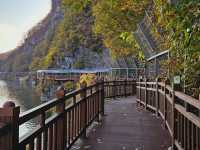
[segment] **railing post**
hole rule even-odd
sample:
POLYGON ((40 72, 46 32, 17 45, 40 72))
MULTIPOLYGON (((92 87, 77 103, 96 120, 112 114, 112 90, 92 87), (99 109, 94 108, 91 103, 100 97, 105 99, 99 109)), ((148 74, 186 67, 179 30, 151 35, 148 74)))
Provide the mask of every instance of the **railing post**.
POLYGON ((84 106, 83 104, 84 107, 83 112, 81 112, 83 116, 84 126, 83 138, 87 138, 87 132, 86 134, 87 130, 86 127, 87 129, 87 98, 86 100, 87 94, 87 89, 86 91, 87 83, 85 82, 84 81, 81 85, 81 87, 82 91, 80 95, 82 100, 84 101, 84 106))
POLYGON ((104 88, 104 81, 102 81, 101 84, 101 113, 103 117, 105 114, 105 107, 104 109, 105 105, 105 101, 104 88))
POLYGON ((141 82, 140 84, 141 80, 140 78, 139 81, 139 102, 141 105, 141 82))
MULTIPOLYGON (((66 127, 65 129, 66 123, 66 119, 64 118, 67 118, 63 115, 60 119, 59 117, 57 131, 57 143, 55 143, 57 146, 57 150, 63 150, 65 147, 66 140, 65 142, 66 136, 65 138, 66 134, 65 136, 66 130, 65 131, 66 127)), ((60 103, 56 108, 56 112, 59 114, 60 114, 64 113, 65 107, 65 103, 64 101, 60 103)), ((57 95, 56 93, 58 100, 59 100, 63 98, 64 98, 65 94, 64 88, 60 89, 58 92, 57 90, 57 95)), ((44 116, 43 118, 45 119, 44 116)))
POLYGON ((145 108, 147 111, 147 79, 145 77, 145 108))
POLYGON ((87 91, 85 88, 83 92, 84 94, 84 99, 85 103, 84 107, 85 105, 84 111, 85 109, 84 115, 85 113, 84 117, 85 115, 84 121, 85 127, 83 135, 84 138, 87 138, 87 119, 88 121, 87 111, 88 107, 87 109, 87 98, 86 100, 87 95, 87 91))
POLYGON ((158 86, 158 78, 156 78, 156 95, 155 93, 156 99, 156 115, 159 116, 159 99, 158 86))
MULTIPOLYGON (((200 93, 199 95, 199 102, 200 100, 200 93)), ((200 109, 198 115, 199 113, 199 118, 200 116, 200 109)))
POLYGON ((136 86, 136 81, 133 80, 132 83, 132 96, 136 95, 136 89, 137 91, 136 86))
POLYGON ((127 89, 126 91, 127 85, 127 80, 125 78, 124 83, 124 96, 127 97, 127 89))
POLYGON ((20 107, 16 107, 14 103, 10 101, 9 101, 5 103, 4 102, 3 108, 0 108, 0 124, 11 124, 11 130, 8 131, 7 137, 7 141, 4 141, 6 142, 2 144, 4 145, 0 145, 1 146, 0 149, 5 150, 19 150, 18 144, 19 142, 19 121, 18 123, 20 111, 20 107))
POLYGON ((97 83, 95 89, 95 90, 99 92, 98 93, 97 106, 98 104, 97 108, 98 112, 98 116, 96 120, 98 122, 100 122, 101 118, 101 110, 100 112, 101 108, 101 82, 97 81, 97 83))
POLYGON ((175 150, 175 120, 176 122, 175 118, 176 114, 175 116, 175 88, 173 83, 172 92, 172 150, 175 150))
POLYGON ((113 92, 112 90, 113 97, 115 100, 117 93, 118 95, 117 91, 116 84, 114 80, 113 82, 113 90, 112 88, 113 92))
POLYGON ((164 125, 166 129, 167 128, 166 124, 167 114, 167 103, 166 90, 166 80, 164 83, 164 115, 163 113, 164 117, 164 123, 165 121, 164 125))

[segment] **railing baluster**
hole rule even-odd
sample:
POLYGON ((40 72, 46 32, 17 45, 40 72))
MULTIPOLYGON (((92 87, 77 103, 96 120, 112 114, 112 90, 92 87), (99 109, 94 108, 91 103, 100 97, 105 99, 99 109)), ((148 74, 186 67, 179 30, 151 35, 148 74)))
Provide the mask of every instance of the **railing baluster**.
POLYGON ((166 80, 164 83, 164 116, 165 128, 166 128, 167 112, 167 103, 166 90, 166 80))
POLYGON ((195 140, 194 135, 194 129, 195 125, 194 127, 193 123, 191 123, 191 147, 192 149, 190 150, 194 150, 194 140, 195 142, 194 138, 195 140))
POLYGON ((82 132, 81 131, 81 104, 79 102, 78 107, 78 126, 79 132, 78 133, 82 132))
POLYGON ((147 103, 148 99, 147 94, 147 79, 145 77, 145 108, 147 111, 147 103))
POLYGON ((126 86, 127 88, 127 83, 125 79, 124 81, 124 96, 127 97, 127 91, 126 86))
POLYGON ((53 146, 52 144, 53 142, 52 138, 53 140, 53 129, 52 125, 51 125, 48 130, 48 150, 52 150, 53 146))
POLYGON ((77 117, 77 107, 76 105, 74 109, 75 113, 75 118, 74 119, 75 123, 75 127, 74 136, 76 139, 77 135, 77 124, 78 126, 77 122, 78 124, 77 117))
POLYGON ((156 90, 155 94, 156 100, 156 115, 159 116, 159 99, 158 86, 158 77, 156 80, 156 90))
POLYGON ((105 104, 104 99, 104 80, 101 84, 101 113, 103 117, 105 113, 104 110, 104 102, 105 104))
POLYGON ((175 112, 176 114, 175 109, 175 98, 174 87, 173 85, 172 99, 172 116, 169 117, 172 117, 172 149, 174 150, 175 148, 175 112))
POLYGON ((140 102, 141 105, 142 99, 142 92, 141 94, 142 90, 141 86, 142 87, 141 81, 142 83, 142 79, 140 79, 139 88, 140 86, 139 90, 139 94, 140 102))
POLYGON ((29 144, 29 150, 34 150, 34 140, 30 142, 32 143, 29 144))
POLYGON ((184 143, 183 148, 186 148, 187 145, 186 142, 187 144, 186 139, 186 134, 187 136, 186 131, 186 127, 187 121, 185 117, 183 117, 184 119, 183 124, 184 122, 184 131, 183 136, 184 140, 183 141, 184 143))
POLYGON ((37 136, 36 141, 36 150, 41 150, 41 134, 37 136))
POLYGON ((71 141, 71 111, 69 111, 68 114, 68 141, 67 139, 68 143, 68 148, 71 142, 70 139, 71 141))
POLYGON ((75 109, 73 107, 72 112, 72 140, 74 140, 75 136, 75 109))
POLYGON ((184 140, 185 141, 184 137, 185 135, 185 130, 184 132, 185 128, 185 119, 183 115, 181 115, 182 121, 182 147, 184 148, 185 144, 184 140))
POLYGON ((83 105, 83 113, 82 111, 83 115, 82 118, 83 116, 83 137, 86 138, 87 137, 86 132, 87 116, 87 99, 85 99, 83 105))
POLYGON ((55 122, 55 124, 53 126, 53 150, 57 150, 57 135, 58 137, 57 130, 57 122, 55 122))
POLYGON ((196 130, 197 136, 196 140, 197 144, 196 150, 199 149, 200 145, 200 129, 198 127, 196 128, 197 132, 196 130))
POLYGON ((187 149, 191 149, 192 150, 191 146, 191 142, 192 138, 191 140, 190 127, 190 121, 188 120, 187 134, 187 149))

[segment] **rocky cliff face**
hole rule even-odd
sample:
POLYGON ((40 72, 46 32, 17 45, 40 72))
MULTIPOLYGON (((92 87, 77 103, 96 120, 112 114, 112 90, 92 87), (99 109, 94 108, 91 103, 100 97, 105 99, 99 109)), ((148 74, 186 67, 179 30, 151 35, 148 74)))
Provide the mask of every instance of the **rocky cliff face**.
POLYGON ((2 61, 0 55, 0 71, 10 72, 15 71, 17 72, 22 71, 28 71, 33 68, 35 69, 58 68, 92 68, 96 67, 100 68, 117 67, 136 67, 135 65, 134 58, 129 58, 131 63, 127 63, 127 59, 121 58, 117 60, 113 60, 110 55, 108 50, 104 47, 100 37, 93 36, 92 30, 93 18, 90 12, 90 9, 88 8, 80 14, 75 16, 70 27, 67 26, 70 21, 65 22, 66 18, 66 12, 64 13, 61 7, 62 0, 52 0, 52 8, 48 15, 39 23, 32 29, 28 32, 27 36, 22 44, 14 50, 8 54, 7 58, 2 61), (61 28, 61 32, 59 32, 61 28))

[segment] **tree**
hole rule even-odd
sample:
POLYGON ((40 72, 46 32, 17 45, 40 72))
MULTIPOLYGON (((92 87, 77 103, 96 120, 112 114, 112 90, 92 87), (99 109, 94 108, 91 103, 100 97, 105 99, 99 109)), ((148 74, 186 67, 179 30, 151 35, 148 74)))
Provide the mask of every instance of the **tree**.
POLYGON ((150 1, 146 0, 120 0, 122 1, 116 0, 100 0, 93 4, 93 14, 95 18, 95 20, 93 30, 96 34, 100 34, 103 37, 104 45, 111 50, 111 53, 113 57, 118 57, 124 55, 124 56, 133 55, 138 52, 134 49, 137 47, 133 34, 133 32, 136 30, 137 24, 143 17, 145 8, 149 5, 150 1))

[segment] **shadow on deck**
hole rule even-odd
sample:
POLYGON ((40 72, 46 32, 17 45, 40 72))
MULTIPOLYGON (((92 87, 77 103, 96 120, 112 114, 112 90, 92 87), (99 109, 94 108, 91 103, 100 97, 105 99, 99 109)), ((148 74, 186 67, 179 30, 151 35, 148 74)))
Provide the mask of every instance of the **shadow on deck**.
POLYGON ((106 102, 105 111, 106 115, 103 118, 102 123, 94 123, 92 128, 88 131, 88 138, 77 141, 75 145, 70 150, 87 150, 85 149, 92 150, 167 150, 171 144, 170 140, 170 136, 168 132, 165 128, 161 118, 159 118, 154 114, 147 111, 142 107, 137 105, 135 97, 129 97, 127 98, 118 98, 114 100, 108 101, 106 102))

